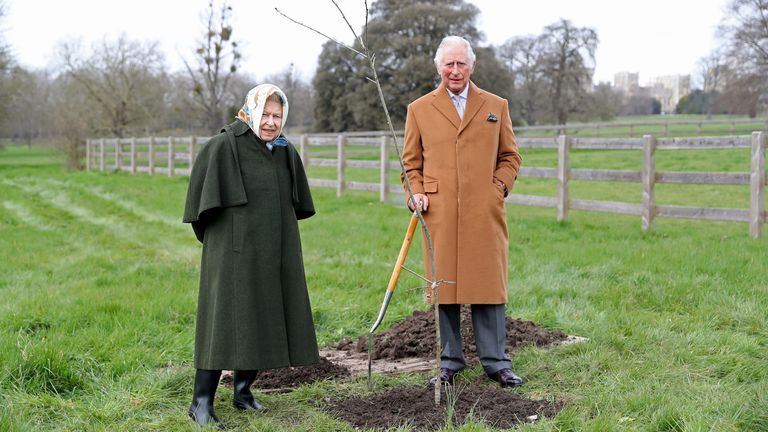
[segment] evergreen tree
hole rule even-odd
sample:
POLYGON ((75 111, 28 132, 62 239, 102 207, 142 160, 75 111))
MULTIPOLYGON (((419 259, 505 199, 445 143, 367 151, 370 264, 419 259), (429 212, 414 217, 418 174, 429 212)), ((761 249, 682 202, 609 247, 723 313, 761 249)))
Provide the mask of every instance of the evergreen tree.
POLYGON ((354 53, 330 41, 324 44, 318 63, 317 70, 312 83, 315 90, 314 111, 315 124, 314 129, 320 132, 336 132, 350 130, 353 121, 352 114, 348 106, 348 100, 351 96, 351 82, 355 78, 354 53))
MULTIPOLYGON (((492 51, 478 47, 484 37, 474 24, 479 11, 477 7, 462 0, 416 1, 408 0, 379 0, 372 4, 367 31, 363 36, 369 49, 375 54, 377 72, 391 117, 396 129, 404 125, 408 103, 434 89, 440 80, 433 61, 436 49, 443 37, 450 35, 462 36, 471 42, 477 55, 478 66, 472 76, 473 81, 485 89, 504 96, 508 94, 510 83, 492 51)), ((315 91, 315 129, 322 131, 378 130, 386 128, 386 120, 382 114, 377 90, 368 79, 370 72, 368 63, 350 51, 329 42, 324 47, 313 84, 315 91)))

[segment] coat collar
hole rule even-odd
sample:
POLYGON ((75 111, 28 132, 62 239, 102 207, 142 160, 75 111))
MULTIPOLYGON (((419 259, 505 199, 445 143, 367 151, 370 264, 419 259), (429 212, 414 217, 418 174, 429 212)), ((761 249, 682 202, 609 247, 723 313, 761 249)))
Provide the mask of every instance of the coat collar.
POLYGON ((442 83, 432 92, 433 98, 432 105, 456 127, 460 134, 473 118, 480 110, 486 101, 485 92, 470 81, 463 121, 459 116, 446 88, 442 83))
MULTIPOLYGON (((238 118, 232 123, 230 125, 232 131, 235 136, 240 136, 246 133, 250 128, 247 124, 238 118)), ((223 132, 224 130, 225 129, 220 130, 223 132)))

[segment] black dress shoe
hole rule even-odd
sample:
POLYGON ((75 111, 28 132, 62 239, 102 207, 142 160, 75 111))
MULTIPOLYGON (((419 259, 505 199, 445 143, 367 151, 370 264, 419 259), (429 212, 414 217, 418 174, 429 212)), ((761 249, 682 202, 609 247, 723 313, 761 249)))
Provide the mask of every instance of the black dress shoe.
MULTIPOLYGON (((453 385, 454 377, 459 371, 448 368, 441 367, 439 376, 441 385, 453 385)), ((436 377, 430 377, 429 385, 434 386, 436 381, 436 377)))
POLYGON ((524 384, 524 380, 513 372, 510 368, 504 368, 494 373, 488 375, 490 379, 496 381, 503 387, 515 387, 520 386, 524 384))

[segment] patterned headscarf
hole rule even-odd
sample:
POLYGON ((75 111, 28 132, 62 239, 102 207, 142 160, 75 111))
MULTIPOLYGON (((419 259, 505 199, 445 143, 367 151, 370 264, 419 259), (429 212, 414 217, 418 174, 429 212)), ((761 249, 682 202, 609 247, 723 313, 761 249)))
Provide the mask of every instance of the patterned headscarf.
POLYGON ((281 127, 277 135, 281 135, 287 118, 289 106, 287 98, 284 92, 279 88, 272 84, 262 84, 251 89, 246 96, 244 105, 238 113, 237 118, 246 123, 259 139, 261 139, 259 129, 260 122, 266 101, 269 96, 275 93, 279 95, 282 101, 283 109, 281 127))

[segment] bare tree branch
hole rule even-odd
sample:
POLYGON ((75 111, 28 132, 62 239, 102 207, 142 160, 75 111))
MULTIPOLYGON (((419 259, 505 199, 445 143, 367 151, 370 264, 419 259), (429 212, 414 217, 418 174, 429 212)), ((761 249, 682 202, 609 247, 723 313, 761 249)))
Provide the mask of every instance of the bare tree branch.
MULTIPOLYGON (((346 17, 343 11, 335 0, 331 0, 331 2, 335 5, 341 16, 348 26, 355 39, 359 41, 364 48, 366 46, 364 42, 361 38, 359 38, 354 29, 349 22, 346 17)), ((367 1, 365 1, 366 9, 366 22, 367 20, 368 12, 367 5, 367 1)))
POLYGON ((363 53, 327 35, 313 28, 286 15, 277 8, 275 8, 275 11, 289 20, 318 34, 339 45, 352 51, 358 55, 363 57, 367 56, 363 53))

